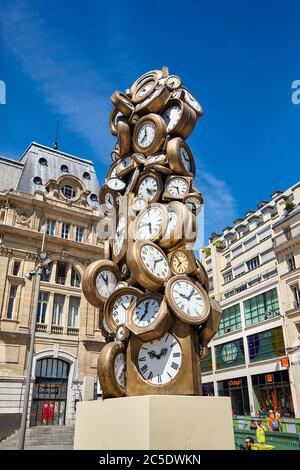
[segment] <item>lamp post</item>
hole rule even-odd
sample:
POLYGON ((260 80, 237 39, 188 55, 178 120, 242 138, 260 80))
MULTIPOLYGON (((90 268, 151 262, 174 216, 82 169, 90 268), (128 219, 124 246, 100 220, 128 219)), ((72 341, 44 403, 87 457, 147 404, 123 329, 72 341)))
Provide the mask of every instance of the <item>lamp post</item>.
POLYGON ((43 264, 46 258, 47 258, 47 254, 44 250, 45 239, 46 233, 46 229, 45 227, 43 234, 42 244, 41 249, 39 256, 40 263, 35 271, 31 271, 26 277, 31 280, 33 276, 36 276, 35 291, 34 296, 34 300, 32 312, 31 327, 30 346, 27 361, 26 379, 25 388, 23 407, 19 441, 18 450, 24 450, 25 439, 26 431, 26 424, 27 420, 30 389, 31 381, 32 365, 34 352, 35 334, 37 318, 37 313, 39 296, 41 275, 43 271, 43 264))

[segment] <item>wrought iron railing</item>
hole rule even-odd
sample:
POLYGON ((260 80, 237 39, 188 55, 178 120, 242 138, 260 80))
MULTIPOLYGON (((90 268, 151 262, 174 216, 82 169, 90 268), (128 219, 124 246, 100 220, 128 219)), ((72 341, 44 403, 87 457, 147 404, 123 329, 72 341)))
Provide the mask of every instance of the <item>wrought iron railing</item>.
POLYGON ((231 297, 262 282, 272 277, 276 276, 278 271, 276 267, 274 267, 248 279, 243 282, 236 285, 233 288, 226 291, 221 294, 221 300, 223 300, 231 297))

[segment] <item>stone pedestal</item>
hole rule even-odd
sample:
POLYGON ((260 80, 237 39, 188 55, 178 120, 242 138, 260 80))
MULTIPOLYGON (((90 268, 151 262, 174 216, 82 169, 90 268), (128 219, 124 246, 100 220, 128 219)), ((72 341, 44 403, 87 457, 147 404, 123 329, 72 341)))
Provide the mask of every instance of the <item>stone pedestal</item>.
POLYGON ((74 449, 79 450, 177 450, 213 450, 217 449, 228 450, 234 450, 234 439, 230 398, 224 397, 214 397, 163 395, 142 396, 118 398, 77 403, 74 449))

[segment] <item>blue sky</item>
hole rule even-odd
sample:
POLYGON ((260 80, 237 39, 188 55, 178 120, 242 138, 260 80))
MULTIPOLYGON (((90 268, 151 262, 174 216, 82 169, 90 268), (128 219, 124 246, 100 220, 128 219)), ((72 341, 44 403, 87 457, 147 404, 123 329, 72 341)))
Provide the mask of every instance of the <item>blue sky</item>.
POLYGON ((109 134, 108 119, 111 106, 109 98, 115 89, 125 90, 140 75, 146 71, 168 65, 171 72, 181 76, 185 84, 200 101, 206 113, 188 141, 198 162, 197 181, 206 201, 205 232, 218 231, 261 201, 268 198, 273 190, 286 188, 299 180, 300 168, 300 105, 293 105, 291 99, 291 83, 300 78, 300 43, 299 26, 300 2, 275 0, 181 1, 165 2, 153 0, 149 2, 111 0, 107 2, 92 0, 79 1, 37 0, 0 0, 0 79, 5 81, 7 88, 7 105, 0 105, 0 154, 12 158, 18 158, 32 140, 49 146, 53 143, 57 120, 61 123, 60 150, 94 160, 101 184, 110 159, 110 152, 114 145, 114 138, 109 134))

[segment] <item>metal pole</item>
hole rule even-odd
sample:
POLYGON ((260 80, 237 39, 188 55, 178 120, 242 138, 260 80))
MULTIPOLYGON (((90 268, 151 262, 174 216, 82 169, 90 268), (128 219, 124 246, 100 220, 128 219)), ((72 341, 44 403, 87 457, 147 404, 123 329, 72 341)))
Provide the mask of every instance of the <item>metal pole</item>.
MULTIPOLYGON (((27 365, 26 378, 24 398, 23 407, 22 417, 20 431, 20 436, 19 441, 18 450, 24 450, 28 409, 31 382, 32 366, 34 351, 35 336, 37 317, 38 301, 39 299, 40 283, 42 271, 42 265, 37 267, 36 275, 36 279, 34 299, 32 314, 31 329, 30 347, 27 360, 27 365)), ((46 231, 44 229, 41 251, 43 251, 44 247, 46 231)))

